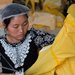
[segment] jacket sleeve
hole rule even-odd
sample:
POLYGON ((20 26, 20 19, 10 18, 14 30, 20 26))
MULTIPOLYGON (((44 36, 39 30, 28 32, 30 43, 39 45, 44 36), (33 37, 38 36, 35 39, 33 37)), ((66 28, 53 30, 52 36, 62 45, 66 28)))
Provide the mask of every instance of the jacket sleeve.
POLYGON ((32 33, 33 39, 38 48, 40 48, 40 49, 45 46, 50 45, 52 44, 55 38, 55 35, 54 34, 50 34, 41 30, 32 29, 32 33))

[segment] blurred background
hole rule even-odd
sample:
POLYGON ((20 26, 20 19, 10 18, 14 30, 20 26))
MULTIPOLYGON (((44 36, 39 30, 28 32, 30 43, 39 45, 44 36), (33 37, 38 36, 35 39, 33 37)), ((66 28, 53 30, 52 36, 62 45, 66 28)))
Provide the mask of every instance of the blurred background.
MULTIPOLYGON (((31 27, 35 27, 34 28, 43 30, 49 33, 53 33, 57 35, 57 34, 62 27, 64 22, 64 20, 67 14, 67 10, 69 6, 73 3, 75 3, 75 0, 1 0, 3 1, 0 0, 0 9, 1 11, 3 7, 4 8, 7 4, 12 3, 17 3, 22 4, 28 6, 31 10, 29 13, 29 23, 30 25, 29 30, 31 27)), ((0 36, 3 36, 4 34, 4 29, 2 28, 4 28, 1 22, 0 23, 0 36)), ((1 14, 0 16, 1 18, 1 14)))
MULTIPOLYGON (((10 3, 17 3, 22 4, 28 6, 31 10, 29 13, 29 23, 30 25, 29 30, 31 27, 35 27, 34 28, 43 30, 49 33, 52 33, 57 34, 62 27, 64 22, 64 20, 67 14, 67 10, 69 6, 73 3, 75 3, 75 0, 1 0, 3 1, 0 0, 0 10, 2 10, 2 8, 5 8, 3 7, 10 3)), ((0 23, 0 36, 3 36, 4 34, 4 29, 2 28, 4 28, 1 22, 0 23)), ((1 14, 0 16, 1 18, 1 14)))

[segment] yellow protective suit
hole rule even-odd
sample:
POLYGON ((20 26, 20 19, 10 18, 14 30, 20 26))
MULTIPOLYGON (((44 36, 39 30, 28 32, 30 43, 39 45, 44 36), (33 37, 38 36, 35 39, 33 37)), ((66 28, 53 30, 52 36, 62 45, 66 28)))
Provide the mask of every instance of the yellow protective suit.
POLYGON ((48 46, 43 48, 44 50, 40 52, 39 51, 39 56, 37 60, 33 66, 28 69, 25 73, 25 75, 54 75, 54 72, 56 72, 56 75, 75 75, 75 69, 74 71, 75 67, 75 18, 73 12, 75 13, 75 5, 71 5, 68 10, 68 14, 66 18, 63 26, 61 30, 58 34, 54 42, 51 46, 48 46))

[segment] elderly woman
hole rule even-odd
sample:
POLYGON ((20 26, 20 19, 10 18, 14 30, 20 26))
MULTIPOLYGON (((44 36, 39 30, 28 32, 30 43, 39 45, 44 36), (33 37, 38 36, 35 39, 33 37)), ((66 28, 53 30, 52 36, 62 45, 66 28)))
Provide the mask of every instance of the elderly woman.
POLYGON ((23 5, 15 3, 14 3, 7 5, 1 12, 1 18, 2 22, 5 27, 5 32, 6 32, 5 36, 0 38, 0 52, 1 58, 2 68, 2 72, 5 73, 15 73, 17 75, 24 75, 24 73, 28 68, 32 66, 37 59, 38 57, 38 52, 37 50, 42 48, 42 47, 53 43, 54 39, 55 36, 53 34, 49 34, 39 30, 36 30, 32 28, 29 31, 28 29, 29 25, 28 20, 28 16, 29 8, 23 5))

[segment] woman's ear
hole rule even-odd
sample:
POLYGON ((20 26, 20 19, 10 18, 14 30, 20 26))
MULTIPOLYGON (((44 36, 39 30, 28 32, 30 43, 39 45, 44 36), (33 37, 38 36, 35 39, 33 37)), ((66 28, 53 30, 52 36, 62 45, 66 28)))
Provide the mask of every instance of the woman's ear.
POLYGON ((4 28, 5 30, 5 26, 1 21, 0 23, 0 38, 1 36, 5 36, 5 33, 6 35, 4 28))
POLYGON ((1 21, 0 24, 0 28, 4 28, 5 26, 1 21))

